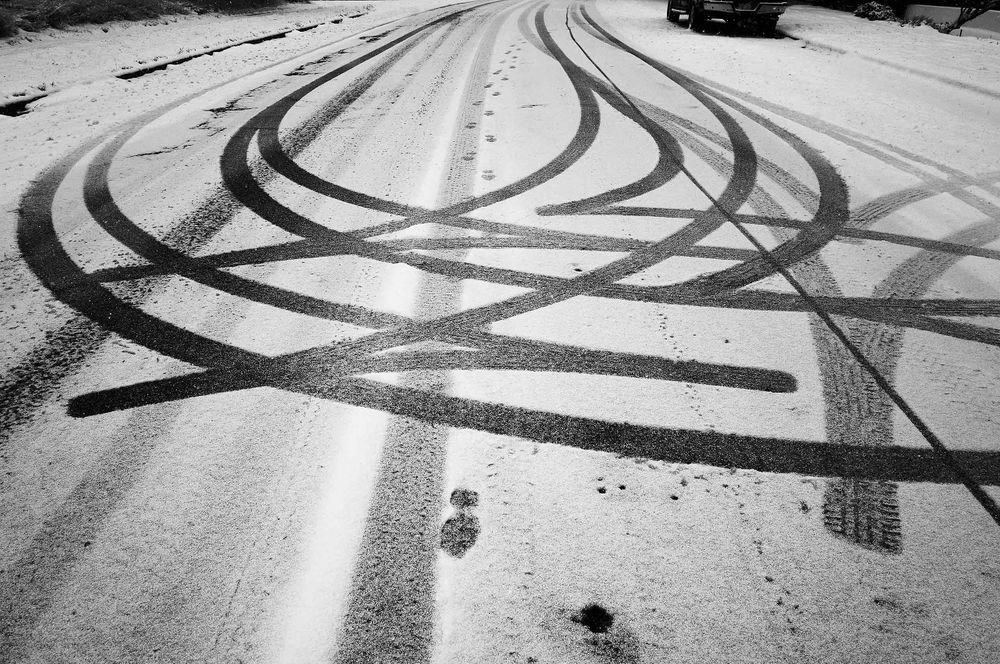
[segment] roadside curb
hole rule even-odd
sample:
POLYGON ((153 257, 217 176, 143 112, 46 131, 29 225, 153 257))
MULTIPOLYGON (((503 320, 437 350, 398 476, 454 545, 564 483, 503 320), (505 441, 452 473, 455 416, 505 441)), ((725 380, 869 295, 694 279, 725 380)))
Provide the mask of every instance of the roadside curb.
POLYGON ((825 50, 844 55, 848 53, 846 49, 805 38, 798 36, 792 32, 783 29, 779 26, 775 32, 783 37, 798 41, 802 43, 803 47, 811 47, 816 49, 825 50))
POLYGON ((157 70, 164 69, 168 66, 178 64, 206 55, 210 55, 239 46, 260 43, 284 37, 293 32, 305 32, 327 24, 339 24, 346 18, 357 18, 365 14, 356 14, 349 16, 340 16, 334 19, 285 30, 269 33, 256 37, 218 47, 213 47, 190 53, 167 60, 163 60, 113 74, 115 78, 126 80, 138 77, 157 70))
POLYGON ((68 85, 57 87, 32 95, 0 102, 0 115, 15 117, 28 113, 27 105, 74 86, 89 83, 107 78, 114 78, 125 80, 135 78, 207 55, 211 55, 240 46, 256 44, 285 37, 294 32, 304 32, 329 24, 340 24, 346 19, 358 18, 367 14, 342 15, 323 21, 264 34, 220 46, 211 47, 172 58, 149 63, 138 67, 122 70, 104 77, 77 81, 68 85))

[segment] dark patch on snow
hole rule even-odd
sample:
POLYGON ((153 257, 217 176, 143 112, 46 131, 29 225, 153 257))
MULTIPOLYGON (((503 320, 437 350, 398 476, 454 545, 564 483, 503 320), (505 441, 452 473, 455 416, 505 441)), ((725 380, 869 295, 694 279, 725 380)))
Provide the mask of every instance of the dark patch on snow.
POLYGON ((450 498, 450 503, 455 507, 460 509, 478 506, 479 496, 477 492, 469 489, 458 488, 453 491, 450 498))
POLYGON ((480 531, 479 519, 474 515, 463 512, 459 513, 447 519, 442 527, 441 534, 441 548, 453 557, 462 558, 475 544, 480 531))
POLYGON ((0 106, 0 115, 11 117, 15 117, 23 115, 29 112, 28 106, 33 102, 47 95, 39 95, 21 99, 14 101, 8 102, 0 106))
POLYGON ((378 41, 391 32, 392 31, 386 31, 381 33, 370 35, 363 35, 358 38, 367 43, 372 43, 378 41))
POLYGON ((572 618, 573 621, 581 624, 594 633, 606 633, 612 626, 614 622, 614 615, 606 609, 600 605, 595 603, 590 603, 585 606, 576 614, 572 618))
POLYGON ((882 481, 869 481, 847 478, 831 480, 824 494, 823 516, 825 528, 833 534, 865 547, 892 554, 899 554, 902 549, 901 521, 897 492, 898 488, 895 483, 882 481))
POLYGON ((451 494, 450 503, 456 508, 456 512, 446 520, 441 529, 441 548, 450 555, 457 558, 463 557, 475 544, 481 530, 479 520, 472 511, 478 505, 479 497, 476 491, 457 487, 451 494))

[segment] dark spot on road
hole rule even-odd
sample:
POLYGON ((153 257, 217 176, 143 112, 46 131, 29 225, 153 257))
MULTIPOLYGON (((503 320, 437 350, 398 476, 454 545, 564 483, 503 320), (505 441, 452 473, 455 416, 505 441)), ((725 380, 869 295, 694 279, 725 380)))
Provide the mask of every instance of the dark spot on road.
POLYGON ((440 545, 451 556, 461 559, 474 545, 481 530, 479 520, 472 511, 478 504, 479 496, 476 491, 457 487, 450 496, 450 502, 456 509, 455 513, 446 520, 442 527, 440 545))
POLYGON ((601 486, 597 487, 597 493, 605 494, 607 490, 605 486, 601 486))
POLYGON ((897 487, 893 482, 871 481, 844 478, 831 481, 824 492, 823 516, 826 529, 836 536, 856 543, 862 546, 894 554, 900 553, 902 548, 902 536, 897 487))
POLYGON ((902 609, 898 602, 893 599, 888 597, 875 596, 871 599, 876 605, 881 606, 887 607, 898 610, 902 609))
POLYGON ((461 558, 474 546, 480 532, 480 525, 477 517, 464 511, 460 511, 446 520, 441 529, 441 548, 453 557, 461 558))
POLYGON ((372 43, 378 41, 391 31, 387 31, 378 34, 370 35, 363 35, 358 38, 368 43, 372 43))
POLYGON ((671 500, 675 500, 675 501, 679 499, 679 498, 680 497, 675 494, 674 494, 670 496, 671 500))
POLYGON ((477 491, 461 488, 457 488, 452 493, 450 497, 450 503, 457 508, 461 508, 474 507, 478 505, 479 497, 477 491))
POLYGON ((624 490, 626 489, 626 485, 622 484, 618 486, 620 490, 624 490))
POLYGON ((573 616, 573 621, 581 624, 594 633, 606 633, 611 627, 614 621, 614 615, 598 604, 594 603, 590 603, 583 607, 578 613, 573 616))
POLYGON ((15 117, 25 114, 30 110, 28 107, 32 102, 37 101, 45 94, 40 96, 34 96, 6 103, 0 106, 0 115, 15 117))
POLYGON ((240 99, 234 99, 221 106, 207 109, 206 110, 216 116, 232 112, 252 110, 252 107, 240 106, 240 99))

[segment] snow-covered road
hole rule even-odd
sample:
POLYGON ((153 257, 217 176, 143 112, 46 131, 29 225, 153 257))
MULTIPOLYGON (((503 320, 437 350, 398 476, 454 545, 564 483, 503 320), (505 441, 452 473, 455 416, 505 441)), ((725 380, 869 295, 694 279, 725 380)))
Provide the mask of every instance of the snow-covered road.
POLYGON ((942 97, 940 80, 782 39, 694 33, 668 23, 661 2, 508 1, 435 7, 185 94, 92 137, 27 184, 0 267, 4 279, 0 454, 0 662, 139 662, 987 662, 1000 645, 993 621, 1000 604, 1000 165, 995 127, 1000 100, 986 87, 959 80, 942 97), (967 138, 939 144, 941 116, 960 117, 967 138))

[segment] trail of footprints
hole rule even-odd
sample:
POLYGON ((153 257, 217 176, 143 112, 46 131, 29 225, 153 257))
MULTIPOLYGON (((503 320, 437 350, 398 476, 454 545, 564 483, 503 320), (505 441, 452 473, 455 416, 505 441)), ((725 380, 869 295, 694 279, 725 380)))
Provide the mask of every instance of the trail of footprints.
MULTIPOLYGON (((516 64, 507 65, 508 57, 513 62, 517 60, 518 56, 515 51, 521 51, 521 46, 516 44, 511 44, 509 49, 502 55, 507 56, 499 61, 500 68, 491 72, 491 77, 499 77, 499 81, 505 82, 509 80, 509 76, 505 75, 504 69, 516 70, 516 64)), ((481 178, 488 181, 492 180, 496 178, 496 173, 491 169, 484 169, 481 174, 481 178)), ((494 143, 498 140, 496 134, 486 134, 485 141, 489 143, 494 143)), ((495 82, 490 80, 483 87, 488 90, 494 87, 495 82)), ((496 97, 501 95, 501 90, 491 90, 490 96, 496 97)), ((485 110, 484 116, 491 116, 495 115, 495 110, 485 110)), ((471 156, 467 155, 462 158, 466 160, 471 160, 471 156)), ((481 105, 483 101, 478 101, 473 105, 481 105)))

